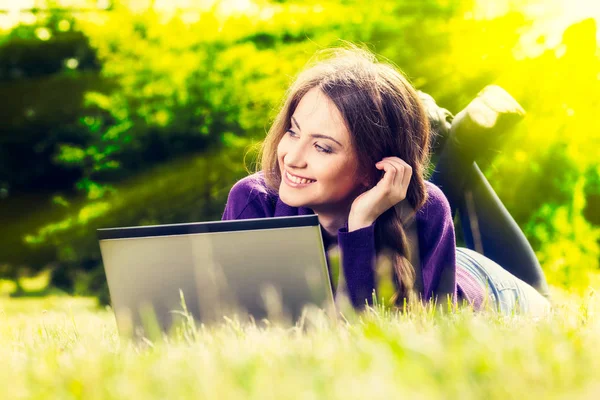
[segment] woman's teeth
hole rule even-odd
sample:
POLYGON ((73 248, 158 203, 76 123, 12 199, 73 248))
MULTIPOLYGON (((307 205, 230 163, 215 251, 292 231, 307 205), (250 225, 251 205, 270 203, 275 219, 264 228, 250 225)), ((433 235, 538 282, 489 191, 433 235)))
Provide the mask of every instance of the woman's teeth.
POLYGON ((311 180, 302 178, 299 178, 290 174, 286 171, 286 174, 289 179, 293 182, 299 184, 303 184, 315 182, 315 180, 311 180))

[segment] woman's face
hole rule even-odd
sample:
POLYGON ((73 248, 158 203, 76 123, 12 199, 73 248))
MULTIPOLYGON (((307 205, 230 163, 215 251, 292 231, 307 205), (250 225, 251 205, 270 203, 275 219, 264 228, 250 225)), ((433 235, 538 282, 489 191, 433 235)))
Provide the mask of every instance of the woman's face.
POLYGON ((362 191, 364 179, 359 179, 357 157, 351 143, 350 134, 345 125, 341 114, 333 102, 319 88, 312 88, 301 100, 296 108, 290 121, 291 127, 280 140, 277 150, 278 162, 282 178, 279 190, 279 196, 284 203, 294 207, 308 207, 316 211, 347 212, 354 198, 362 191))

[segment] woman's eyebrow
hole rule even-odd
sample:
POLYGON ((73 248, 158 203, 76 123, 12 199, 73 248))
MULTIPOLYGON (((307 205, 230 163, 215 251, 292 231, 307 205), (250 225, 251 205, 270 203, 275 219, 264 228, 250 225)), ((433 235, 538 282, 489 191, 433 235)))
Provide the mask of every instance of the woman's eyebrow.
MULTIPOLYGON (((318 134, 311 134, 310 136, 314 138, 318 138, 327 139, 331 140, 336 143, 341 147, 343 148, 343 145, 338 141, 332 137, 327 135, 316 133, 318 134)), ((301 128, 294 116, 291 116, 292 121, 293 121, 300 131, 301 131, 301 128)))

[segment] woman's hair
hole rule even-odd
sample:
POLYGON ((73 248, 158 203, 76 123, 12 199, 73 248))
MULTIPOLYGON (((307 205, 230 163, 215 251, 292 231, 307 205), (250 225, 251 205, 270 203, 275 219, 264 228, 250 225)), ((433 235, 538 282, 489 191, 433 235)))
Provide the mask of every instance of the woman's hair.
MULTIPOLYGON (((327 57, 317 60, 313 65, 301 72, 286 94, 285 100, 271 127, 263 144, 260 162, 268 188, 278 191, 281 180, 277 157, 277 147, 282 137, 290 127, 290 119, 303 96, 311 89, 317 87, 334 103, 342 115, 350 136, 358 161, 359 171, 368 176, 371 189, 382 176, 382 172, 376 169, 375 164, 384 157, 395 156, 400 158, 412 167, 412 176, 407 192, 406 199, 413 210, 417 210, 425 203, 427 196, 424 175, 429 155, 429 124, 426 112, 415 89, 399 71, 391 65, 377 61, 376 57, 369 51, 352 46, 348 48, 335 48, 320 52, 327 57)), ((398 290, 392 299, 393 303, 404 298, 412 300, 415 293, 415 270, 409 261, 410 255, 400 207, 396 206, 383 213, 376 221, 375 241, 378 254, 391 254, 395 280, 398 290)))

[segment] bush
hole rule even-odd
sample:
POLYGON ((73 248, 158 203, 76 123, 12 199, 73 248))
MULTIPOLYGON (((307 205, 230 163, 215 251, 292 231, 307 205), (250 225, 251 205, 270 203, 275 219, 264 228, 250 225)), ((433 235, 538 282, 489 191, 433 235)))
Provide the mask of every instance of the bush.
MULTIPOLYGON (((116 186, 114 192, 94 201, 83 199, 70 207, 70 212, 60 221, 43 227, 34 234, 27 235, 25 239, 33 251, 52 254, 53 284, 68 292, 79 294, 99 294, 106 298, 106 289, 99 248, 95 232, 98 228, 192 222, 197 221, 220 220, 230 187, 247 173, 238 160, 244 150, 236 148, 219 154, 187 157, 152 168, 116 186)), ((44 263, 36 268, 44 267, 44 263)))
MULTIPOLYGON (((588 150, 597 147, 599 127, 594 115, 600 104, 594 21, 584 21, 568 29, 560 45, 549 49, 541 32, 532 45, 522 42, 534 32, 520 10, 510 10, 505 15, 487 19, 474 15, 472 2, 446 4, 436 1, 381 1, 376 8, 367 2, 295 2, 261 3, 241 14, 225 14, 220 10, 159 14, 152 11, 133 11, 119 4, 109 13, 74 20, 74 26, 87 37, 101 67, 101 73, 60 71, 50 77, 57 82, 46 91, 61 91, 56 87, 71 79, 80 87, 67 96, 77 104, 85 100, 86 110, 77 109, 62 122, 32 128, 26 136, 16 128, 1 140, 8 165, 0 162, 0 171, 8 177, 14 167, 26 170, 10 176, 11 181, 35 191, 48 184, 47 176, 55 176, 53 189, 62 192, 47 194, 37 208, 54 198, 52 211, 27 212, 27 218, 13 217, 5 234, 13 238, 0 252, 5 258, 10 252, 8 271, 27 264, 33 272, 49 264, 55 265, 55 283, 73 289, 75 280, 82 282, 77 290, 94 287, 93 279, 78 279, 96 275, 99 254, 94 232, 97 227, 219 219, 230 184, 243 175, 242 156, 244 146, 263 137, 272 116, 293 76, 319 48, 340 44, 338 38, 366 43, 377 53, 400 65, 416 86, 432 94, 441 105, 456 113, 467 104, 484 85, 495 83, 507 88, 529 113, 514 136, 506 137, 501 153, 485 170, 496 191, 528 235, 552 283, 585 288, 588 273, 598 269, 598 224, 593 206, 599 194, 597 156, 588 150), (37 148, 43 150, 31 169, 23 159, 32 157, 37 148), (8 148, 8 139, 22 147, 8 148), (83 193, 73 194, 73 182, 83 193)), ((48 100, 48 115, 60 115, 60 102, 48 100)), ((25 105, 10 115, 24 115, 25 105)))

